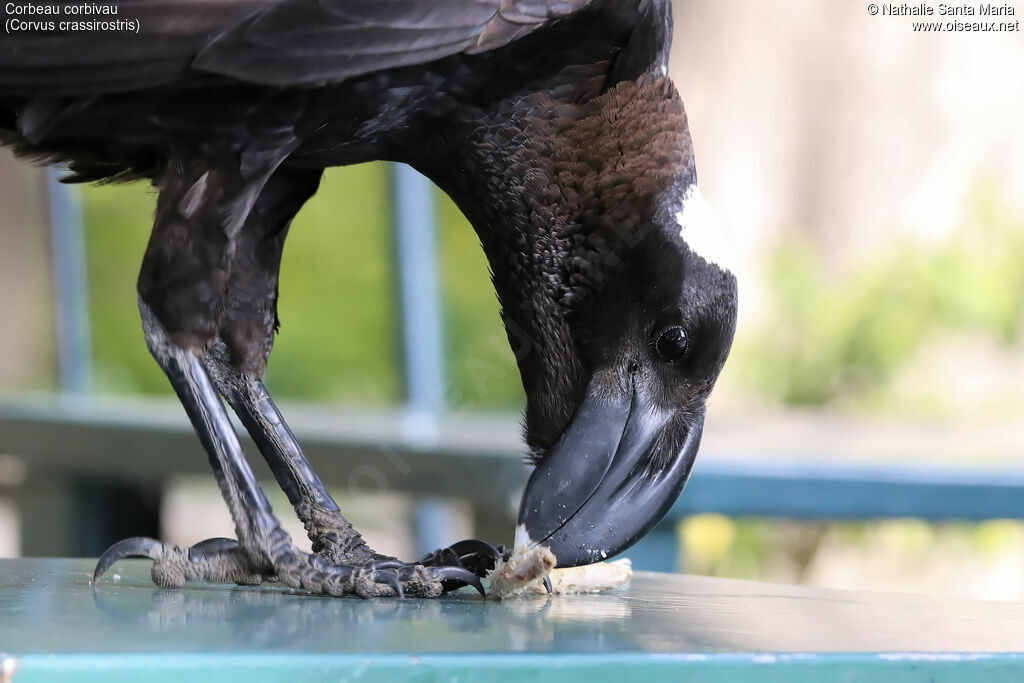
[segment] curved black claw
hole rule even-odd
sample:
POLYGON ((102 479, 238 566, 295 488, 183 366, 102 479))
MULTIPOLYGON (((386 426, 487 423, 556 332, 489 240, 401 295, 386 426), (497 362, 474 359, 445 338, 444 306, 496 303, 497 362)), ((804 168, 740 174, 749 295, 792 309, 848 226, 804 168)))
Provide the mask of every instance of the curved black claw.
POLYGON ((549 596, 553 593, 553 588, 549 574, 543 577, 543 584, 546 591, 549 596))
MULTIPOLYGON (((481 540, 475 539, 467 539, 454 543, 449 547, 437 550, 423 558, 420 562, 423 566, 439 568, 452 567, 465 569, 478 577, 483 577, 494 568, 496 560, 502 557, 502 551, 481 540)), ((444 585, 446 592, 459 588, 462 585, 444 585)))
POLYGON ((404 592, 398 572, 393 570, 375 571, 374 580, 378 583, 382 583, 388 585, 395 591, 396 595, 399 599, 404 599, 404 592))
POLYGON ((163 544, 151 538, 139 537, 131 537, 120 541, 111 546, 102 554, 97 563, 93 576, 93 584, 116 562, 122 559, 130 557, 144 557, 155 560, 159 559, 163 550, 163 544))
POLYGON ((240 547, 237 540, 223 537, 214 537, 199 542, 191 546, 190 550, 205 553, 216 554, 235 549, 240 547))
POLYGON ((479 577, 472 572, 460 567, 440 567, 434 568, 435 575, 445 588, 446 592, 467 585, 474 587, 480 594, 481 596, 486 597, 486 593, 479 577), (460 584, 448 589, 449 582, 460 584))
POLYGON ((457 555, 461 557, 472 554, 484 555, 494 559, 501 557, 499 550, 484 541, 476 539, 466 539, 450 545, 448 549, 452 551, 457 555))
POLYGON ((407 566, 408 563, 397 559, 398 558, 388 558, 378 561, 374 560, 373 564, 374 568, 379 570, 388 569, 392 569, 397 570, 407 566))

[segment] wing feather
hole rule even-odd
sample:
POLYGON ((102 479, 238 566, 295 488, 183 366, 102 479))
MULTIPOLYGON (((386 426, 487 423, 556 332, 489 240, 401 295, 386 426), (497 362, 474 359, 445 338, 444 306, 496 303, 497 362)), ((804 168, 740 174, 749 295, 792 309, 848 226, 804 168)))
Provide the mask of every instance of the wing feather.
POLYGON ((462 52, 481 52, 494 49, 588 4, 590 0, 555 2, 541 0, 447 0, 440 2, 427 0, 285 0, 216 39, 195 58, 195 68, 268 85, 300 85, 341 81, 374 71, 424 63, 462 52))
POLYGON ((212 74, 263 85, 294 86, 338 82, 374 71, 428 62, 461 52, 477 53, 495 49, 589 4, 589 0, 92 0, 92 4, 116 6, 119 18, 141 22, 139 34, 114 31, 33 31, 8 33, 0 43, 0 95, 87 95, 170 86, 212 74))
MULTIPOLYGON (((90 5, 106 5, 118 8, 117 16, 98 15, 58 16, 22 16, 18 18, 56 22, 55 30, 8 32, 0 41, 0 94, 88 94, 113 90, 132 90, 175 82, 187 74, 195 54, 225 30, 266 8, 277 0, 90 0, 90 5), (115 19, 137 21, 140 25, 139 33, 108 30, 59 30, 60 20, 89 20, 110 21, 115 19)), ((32 0, 35 5, 50 4, 32 0)))

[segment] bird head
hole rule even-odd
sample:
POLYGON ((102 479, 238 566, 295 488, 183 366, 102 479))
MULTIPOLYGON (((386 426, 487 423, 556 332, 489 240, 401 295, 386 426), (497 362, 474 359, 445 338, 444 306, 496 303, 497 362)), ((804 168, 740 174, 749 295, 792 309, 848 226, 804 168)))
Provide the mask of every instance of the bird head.
POLYGON ((515 546, 544 545, 554 552, 560 567, 592 563, 614 555, 636 542, 663 517, 683 490, 697 454, 704 423, 706 402, 729 353, 737 319, 737 284, 716 219, 697 186, 691 144, 681 101, 668 79, 652 76, 614 88, 548 138, 563 141, 525 158, 529 167, 512 171, 523 179, 519 194, 543 205, 519 213, 534 216, 502 259, 489 250, 505 322, 526 392, 525 435, 535 467, 521 500, 515 546))
POLYGON ((421 158, 419 165, 453 197, 476 228, 490 263, 504 323, 526 393, 524 432, 534 469, 520 503, 516 547, 543 545, 553 551, 561 568, 592 563, 614 555, 636 542, 665 515, 685 486, 700 444, 707 400, 731 347, 737 314, 737 284, 714 217, 697 186, 692 147, 682 103, 671 81, 661 73, 647 73, 582 102, 558 101, 543 93, 509 103, 512 113, 503 110, 446 138, 444 148, 460 151, 456 157, 421 158))
POLYGON ((542 545, 552 550, 560 567, 593 563, 614 555, 636 542, 663 517, 683 490, 697 454, 704 422, 706 401, 725 362, 733 339, 737 309, 736 279, 726 262, 715 218, 695 184, 677 189, 678 200, 668 199, 606 254, 604 262, 594 267, 592 249, 572 257, 589 264, 566 306, 558 340, 560 353, 525 356, 520 364, 529 395, 525 428, 536 466, 522 497, 515 546, 542 545), (560 373, 561 381, 550 382, 534 375, 560 373))

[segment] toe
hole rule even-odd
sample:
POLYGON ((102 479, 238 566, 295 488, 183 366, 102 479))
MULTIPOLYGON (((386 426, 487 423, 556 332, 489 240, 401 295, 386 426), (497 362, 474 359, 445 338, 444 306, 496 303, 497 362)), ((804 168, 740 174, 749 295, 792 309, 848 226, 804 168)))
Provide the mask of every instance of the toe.
POLYGON ((479 592, 481 596, 486 596, 485 590, 478 576, 472 572, 462 568, 449 566, 445 567, 432 568, 432 572, 436 579, 442 582, 446 592, 468 585, 473 587, 479 592))
POLYGON ((398 571, 391 569, 382 570, 378 569, 374 573, 374 580, 379 584, 388 586, 394 591, 394 595, 400 599, 404 599, 404 592, 398 571))
POLYGON ((93 578, 93 584, 115 563, 120 560, 131 557, 143 557, 158 560, 164 555, 165 545, 151 538, 139 537, 133 537, 119 541, 106 550, 99 559, 95 568, 93 578))

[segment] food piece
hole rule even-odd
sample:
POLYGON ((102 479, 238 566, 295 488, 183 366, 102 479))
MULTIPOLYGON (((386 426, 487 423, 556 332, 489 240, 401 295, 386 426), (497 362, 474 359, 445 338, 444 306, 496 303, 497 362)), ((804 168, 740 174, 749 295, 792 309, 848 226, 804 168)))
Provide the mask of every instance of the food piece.
POLYGON ((543 580, 546 575, 550 578, 553 594, 565 594, 595 592, 622 587, 627 584, 632 576, 631 562, 624 558, 619 560, 576 567, 555 569, 556 558, 548 548, 540 546, 533 547, 521 546, 514 551, 508 560, 498 560, 494 568, 487 576, 490 582, 489 597, 499 600, 519 595, 534 595, 547 593, 543 580))
POLYGON ((534 592, 528 589, 536 583, 542 593, 545 589, 542 584, 543 578, 549 574, 555 566, 556 558, 548 548, 541 546, 532 547, 520 546, 512 554, 508 560, 498 559, 493 570, 487 575, 490 580, 489 596, 498 599, 502 599, 527 592, 534 592))

